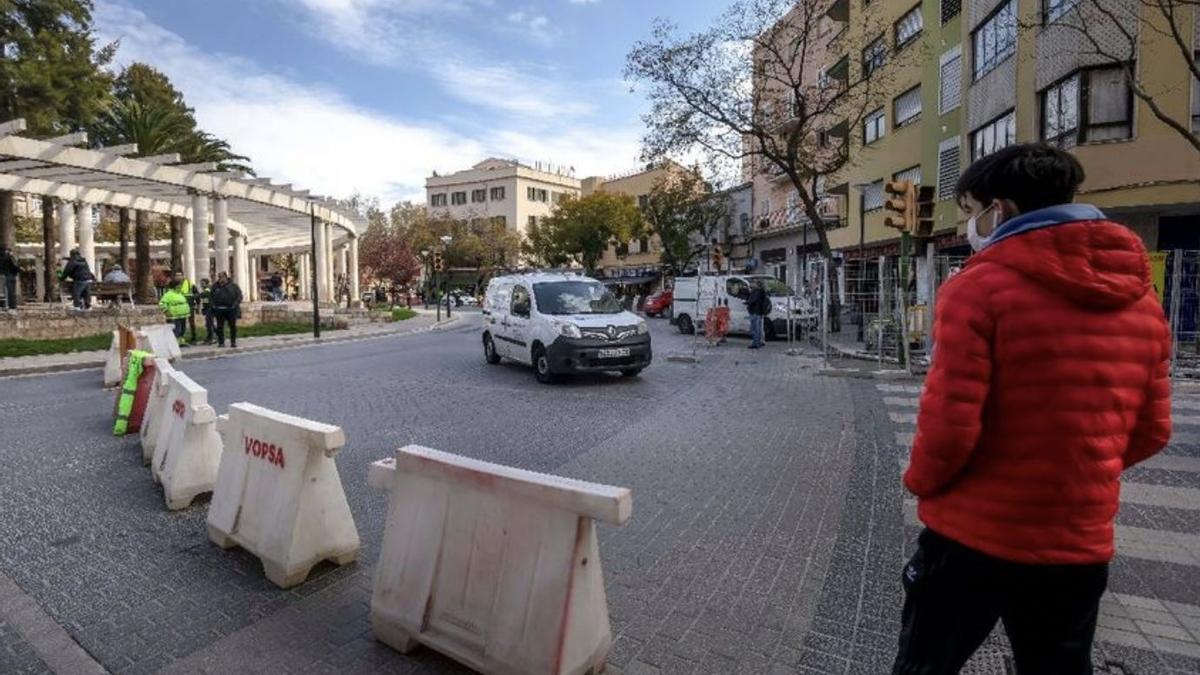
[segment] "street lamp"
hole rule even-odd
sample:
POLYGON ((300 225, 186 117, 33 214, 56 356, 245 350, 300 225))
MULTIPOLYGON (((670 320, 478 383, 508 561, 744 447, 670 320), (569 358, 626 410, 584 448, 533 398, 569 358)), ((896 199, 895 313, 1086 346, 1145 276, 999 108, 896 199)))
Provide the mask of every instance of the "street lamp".
POLYGON ((308 197, 310 208, 310 240, 311 248, 310 263, 311 291, 313 311, 313 338, 320 338, 320 319, 316 263, 317 243, 317 232, 318 222, 315 210, 316 205, 314 197, 308 197))
MULTIPOLYGON (((442 280, 442 289, 446 299, 446 314, 448 320, 451 315, 451 305, 447 282, 448 274, 444 272, 442 280)), ((443 245, 443 260, 447 258, 446 254, 449 246, 453 238, 450 234, 441 235, 440 239, 443 245)))
MULTIPOLYGON (((865 241, 865 214, 860 211, 860 235, 858 245, 859 279, 857 283, 859 299, 858 305, 859 311, 859 318, 857 330, 857 341, 865 343, 865 326, 866 320, 865 315, 866 303, 863 294, 862 284, 866 274, 866 263, 864 251, 865 241)), ((851 185, 862 193, 873 183, 856 183, 851 185)), ((843 266, 843 275, 848 271, 848 265, 843 266)))

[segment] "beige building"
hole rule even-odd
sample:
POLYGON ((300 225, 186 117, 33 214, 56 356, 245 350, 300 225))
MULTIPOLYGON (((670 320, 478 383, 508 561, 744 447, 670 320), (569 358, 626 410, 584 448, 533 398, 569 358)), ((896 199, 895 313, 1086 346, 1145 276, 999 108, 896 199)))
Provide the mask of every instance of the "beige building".
MULTIPOLYGON (((654 276, 658 273, 661 260, 661 240, 652 235, 625 242, 614 243, 605 250, 598 264, 598 273, 608 277, 654 276)), ((638 171, 606 177, 586 177, 582 183, 582 192, 584 196, 597 192, 605 192, 629 195, 638 200, 638 204, 641 208, 656 185, 669 178, 674 173, 687 170, 674 162, 667 161, 638 171)))
POLYGON ((490 221, 504 225, 508 230, 524 236, 529 226, 550 215, 555 205, 567 196, 578 197, 581 192, 581 181, 574 177, 573 170, 539 165, 530 166, 513 160, 490 158, 476 164, 469 169, 445 175, 434 174, 426 180, 426 207, 429 218, 465 221, 490 221))

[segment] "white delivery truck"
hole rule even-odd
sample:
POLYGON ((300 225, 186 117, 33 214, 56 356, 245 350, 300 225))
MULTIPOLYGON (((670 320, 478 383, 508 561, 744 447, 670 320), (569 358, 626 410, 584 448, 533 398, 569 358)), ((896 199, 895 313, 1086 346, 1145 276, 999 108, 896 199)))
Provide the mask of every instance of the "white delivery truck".
POLYGON ((704 319, 710 309, 719 305, 728 305, 730 312, 730 333, 750 334, 750 320, 745 301, 749 293, 751 281, 759 279, 771 301, 771 311, 764 322, 764 335, 769 340, 787 336, 789 311, 795 328, 811 329, 816 326, 819 315, 810 299, 797 294, 788 286, 771 275, 732 274, 677 277, 675 281, 672 319, 682 334, 691 334, 703 329, 704 319))

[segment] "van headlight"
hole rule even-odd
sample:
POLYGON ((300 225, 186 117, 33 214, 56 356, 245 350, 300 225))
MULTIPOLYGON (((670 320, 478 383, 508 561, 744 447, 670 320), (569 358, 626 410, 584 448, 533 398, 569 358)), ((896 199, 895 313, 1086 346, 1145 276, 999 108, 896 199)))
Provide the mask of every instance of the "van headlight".
POLYGON ((578 326, 572 323, 564 323, 560 325, 560 334, 569 338, 581 338, 582 334, 578 326))
POLYGON ((647 322, 643 321, 639 321, 637 325, 637 334, 644 335, 648 333, 648 327, 647 322))

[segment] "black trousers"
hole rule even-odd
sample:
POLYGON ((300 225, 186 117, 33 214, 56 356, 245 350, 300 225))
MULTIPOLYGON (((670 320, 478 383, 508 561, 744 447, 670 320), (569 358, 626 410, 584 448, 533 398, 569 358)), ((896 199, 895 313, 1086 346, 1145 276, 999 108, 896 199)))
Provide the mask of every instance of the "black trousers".
POLYGON ((1001 620, 1011 643, 1019 675, 1092 675, 1091 652, 1097 619, 1099 601, 1107 585, 1108 563, 1085 565, 1034 565, 1009 562, 975 551, 927 529, 920 534, 916 553, 903 570, 902 580, 906 593, 898 652, 892 675, 955 675, 990 633, 997 621, 1001 620))
POLYGON ((237 321, 236 312, 214 312, 218 345, 223 346, 225 341, 225 328, 228 324, 231 347, 236 347, 237 335, 237 321))
POLYGON ((14 310, 17 309, 17 304, 18 300, 17 293, 17 276, 13 275, 5 275, 6 308, 14 310))
POLYGON ((173 332, 176 338, 180 338, 183 337, 186 331, 186 318, 172 319, 173 328, 173 332))
POLYGON ((205 342, 210 344, 213 340, 215 335, 215 323, 214 316, 211 310, 203 310, 202 312, 204 317, 205 325, 205 342))
POLYGON ((72 291, 73 303, 75 307, 83 309, 90 308, 91 304, 91 289, 92 281, 74 281, 72 285, 72 291))

